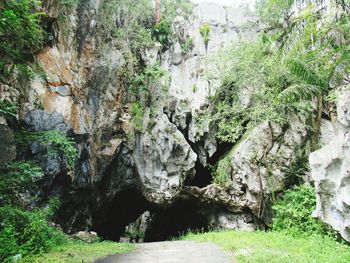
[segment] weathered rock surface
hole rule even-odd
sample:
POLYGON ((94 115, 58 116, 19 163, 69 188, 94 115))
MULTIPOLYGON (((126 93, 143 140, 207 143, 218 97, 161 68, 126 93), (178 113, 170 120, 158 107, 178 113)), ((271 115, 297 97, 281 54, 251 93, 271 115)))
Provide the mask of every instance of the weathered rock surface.
POLYGON ((326 145, 319 150, 311 153, 309 161, 312 171, 311 175, 316 187, 317 201, 317 206, 314 215, 331 226, 334 230, 338 231, 343 238, 350 242, 350 215, 349 211, 350 203, 350 138, 350 92, 347 87, 343 87, 340 92, 337 104, 337 112, 338 116, 336 136, 326 145))
POLYGON ((194 175, 194 168, 197 157, 185 139, 182 133, 178 131, 175 125, 169 122, 168 118, 165 114, 154 120, 156 125, 150 132, 146 132, 137 135, 135 149, 133 153, 133 157, 139 178, 146 198, 150 201, 157 204, 165 203, 174 198, 178 193, 187 177, 194 175))
MULTIPOLYGON (((79 155, 73 170, 67 171, 64 157, 45 155, 45 148, 39 143, 31 143, 29 155, 40 162, 45 169, 46 179, 44 195, 49 197, 55 195, 60 197, 62 206, 56 218, 66 231, 73 233, 81 229, 98 229, 103 237, 117 239, 124 231, 124 227, 148 210, 154 218, 153 231, 158 225, 167 228, 167 221, 173 220, 174 228, 184 232, 189 225, 194 228, 205 226, 252 230, 262 223, 269 224, 271 217, 270 196, 282 191, 290 180, 287 169, 298 161, 298 149, 307 143, 307 126, 302 118, 294 115, 289 116, 289 125, 285 127, 266 122, 247 132, 226 156, 227 164, 228 183, 222 187, 208 183, 205 187, 189 186, 194 176, 200 176, 215 154, 223 155, 215 138, 215 128, 206 122, 198 123, 195 117, 205 111, 209 103, 208 98, 215 94, 216 83, 210 83, 203 74, 209 65, 207 56, 247 34, 241 31, 250 17, 244 4, 227 7, 210 3, 203 3, 196 6, 190 19, 178 15, 173 24, 172 43, 168 49, 161 49, 159 44, 141 52, 140 57, 145 65, 154 66, 160 57, 160 66, 168 73, 170 81, 165 93, 152 95, 153 105, 148 105, 142 113, 142 129, 133 128, 130 106, 135 100, 123 78, 128 60, 121 44, 109 33, 106 21, 114 24, 115 17, 105 21, 105 1, 80 1, 78 13, 64 11, 71 27, 67 29, 62 21, 55 19, 62 11, 56 1, 50 0, 45 2, 50 17, 54 20, 52 27, 54 41, 37 55, 36 59, 45 72, 46 78, 35 76, 28 85, 28 92, 24 93, 25 102, 9 85, 0 84, 0 98, 22 103, 19 117, 30 131, 61 130, 75 138, 79 155), (207 47, 198 29, 202 24, 208 24, 211 29, 207 47), (180 213, 182 222, 175 221, 180 213), (191 41, 191 48, 186 46, 191 41)), ((330 148, 313 154, 313 177, 318 188, 318 215, 347 237, 348 217, 346 210, 350 201, 345 193, 348 189, 347 131, 350 126, 346 93, 338 106, 341 127, 330 148)), ((334 136, 331 122, 322 120, 322 144, 327 144, 334 136)), ((248 105, 249 97, 241 96, 242 104, 248 105)))

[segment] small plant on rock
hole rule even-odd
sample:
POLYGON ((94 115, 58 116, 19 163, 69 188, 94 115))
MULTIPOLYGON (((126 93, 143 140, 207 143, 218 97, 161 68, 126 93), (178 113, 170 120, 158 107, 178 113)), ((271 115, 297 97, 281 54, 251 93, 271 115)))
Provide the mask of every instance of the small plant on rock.
POLYGON ((210 40, 209 35, 209 34, 211 30, 211 29, 208 23, 204 23, 206 24, 201 25, 199 29, 199 31, 203 39, 205 46, 205 47, 207 51, 209 40, 210 40))

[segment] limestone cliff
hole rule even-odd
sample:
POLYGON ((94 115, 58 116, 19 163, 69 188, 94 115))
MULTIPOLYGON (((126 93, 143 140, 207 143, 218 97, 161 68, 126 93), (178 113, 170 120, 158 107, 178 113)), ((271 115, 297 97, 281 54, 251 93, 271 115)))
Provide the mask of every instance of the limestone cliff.
MULTIPOLYGON (((202 3, 195 6, 190 15, 186 16, 178 9, 171 26, 171 34, 167 45, 156 44, 136 51, 138 62, 143 69, 158 67, 167 73, 154 83, 149 95, 138 96, 131 92, 133 78, 137 78, 130 57, 131 52, 126 39, 119 39, 114 27, 123 28, 127 13, 112 0, 80 0, 76 6, 61 6, 58 1, 46 1, 45 6, 48 16, 47 27, 52 41, 36 55, 36 61, 44 71, 35 75, 31 81, 23 82, 15 76, 6 83, 0 83, 0 98, 19 103, 18 123, 14 124, 9 120, 0 119, 6 140, 13 141, 13 135, 8 126, 15 130, 22 126, 31 131, 59 130, 74 138, 78 151, 78 156, 73 169, 68 169, 67 161, 63 155, 53 156, 45 155, 46 148, 38 143, 30 143, 28 156, 39 161, 46 175, 42 185, 42 196, 46 199, 52 196, 59 196, 62 205, 57 215, 57 221, 68 233, 83 230, 95 230, 104 238, 119 239, 127 225, 136 220, 145 212, 151 218, 143 228, 149 240, 164 239, 188 228, 217 227, 252 230, 261 225, 268 225, 271 220, 271 197, 283 191, 290 183, 289 169, 304 156, 309 143, 307 121, 300 116, 288 115, 289 124, 283 127, 274 123, 266 122, 246 132, 236 145, 224 145, 216 142, 215 129, 210 123, 199 123, 195 118, 210 107, 210 99, 219 83, 209 82, 204 73, 209 67, 208 58, 223 47, 232 44, 241 37, 255 37, 255 29, 245 30, 246 23, 257 22, 247 4, 239 4, 229 7, 211 3, 202 3), (227 183, 222 186, 212 183, 211 171, 207 168, 220 160, 223 164, 229 178, 227 183), (210 27, 209 41, 205 41, 200 31, 202 25, 210 27), (142 110, 138 109, 139 123, 135 123, 134 106, 143 101, 142 110)), ((348 239, 347 228, 347 196, 343 193, 347 190, 346 163, 346 106, 344 101, 339 121, 343 127, 333 141, 336 151, 321 150, 311 155, 312 173, 319 195, 317 215, 338 230, 348 239), (326 180, 319 175, 332 178, 326 180), (322 151, 328 151, 326 158, 322 151), (340 172, 344 178, 337 177, 340 172)), ((332 137, 329 133, 329 121, 323 120, 322 138, 326 144, 332 137)), ((8 145, 9 152, 13 152, 13 147, 8 145)))

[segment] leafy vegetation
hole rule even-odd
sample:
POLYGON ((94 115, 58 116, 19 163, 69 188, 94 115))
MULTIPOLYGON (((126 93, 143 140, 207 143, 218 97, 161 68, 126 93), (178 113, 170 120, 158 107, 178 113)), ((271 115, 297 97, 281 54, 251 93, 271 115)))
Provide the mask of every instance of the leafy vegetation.
POLYGON ((314 234, 324 235, 331 234, 324 224, 312 217, 312 213, 316 207, 315 191, 313 187, 305 185, 301 185, 285 191, 281 199, 276 202, 273 207, 275 214, 275 216, 273 220, 272 229, 276 231, 284 232, 289 235, 295 236, 310 235, 316 235, 314 234))
POLYGON ((341 263, 345 263, 350 261, 350 250, 348 246, 344 244, 336 242, 332 237, 324 237, 317 235, 305 237, 293 237, 281 232, 263 232, 259 231, 255 232, 223 231, 216 231, 207 233, 195 234, 190 233, 182 237, 182 239, 199 241, 204 242, 213 242, 217 244, 227 251, 233 253, 235 262, 244 263, 259 263, 273 262, 278 263, 313 262, 324 263, 328 262, 341 263))
POLYGON ((24 131, 20 132, 16 135, 16 139, 21 145, 26 145, 30 142, 36 141, 41 143, 41 144, 46 146, 49 155, 54 155, 61 151, 62 151, 64 155, 67 160, 68 167, 71 168, 74 166, 74 163, 77 156, 77 150, 75 146, 75 143, 73 139, 68 137, 61 131, 51 130, 52 131, 36 132, 30 132, 24 131))
POLYGON ((209 24, 205 23, 206 24, 201 25, 199 29, 199 31, 203 39, 206 49, 207 49, 210 38, 209 36, 211 29, 209 24))
POLYGON ((171 23, 170 21, 166 19, 162 19, 161 21, 154 26, 152 34, 153 38, 158 42, 164 47, 168 47, 170 43, 170 39, 171 27, 171 23))
POLYGON ((193 38, 191 37, 187 37, 189 38, 185 38, 187 39, 182 43, 181 44, 182 53, 185 54, 189 53, 193 48, 194 47, 193 38))
POLYGON ((214 109, 210 114, 209 118, 218 128, 217 136, 219 140, 235 143, 244 133, 247 129, 265 121, 271 121, 283 125, 287 123, 288 113, 295 112, 311 120, 311 125, 313 133, 312 144, 314 149, 318 143, 317 138, 320 126, 321 114, 324 109, 331 113, 335 106, 323 99, 331 93, 333 88, 344 83, 349 68, 348 49, 349 29, 346 25, 350 22, 346 12, 338 2, 332 2, 332 8, 321 9, 314 3, 306 4, 307 8, 299 12, 292 9, 295 3, 300 1, 263 0, 258 2, 258 9, 260 18, 266 25, 265 32, 260 34, 260 39, 248 42, 243 40, 239 43, 219 53, 209 78, 218 78, 222 84, 213 100, 214 109), (312 106, 316 100, 316 107, 312 106))
POLYGON ((16 117, 17 111, 18 111, 18 107, 14 104, 10 102, 7 100, 0 100, 0 115, 1 115, 5 117, 16 117))
POLYGON ((50 226, 48 221, 51 215, 50 210, 36 209, 30 211, 23 208, 10 206, 4 206, 0 208, 0 220, 1 224, 0 229, 0 240, 2 245, 0 249, 0 258, 1 262, 13 262, 11 257, 18 255, 22 257, 32 254, 37 254, 48 250, 64 242, 65 241, 65 237, 62 232, 50 226))
POLYGON ((0 262, 12 262, 12 257, 17 255, 21 257, 46 251, 56 245, 64 242, 65 238, 63 234, 58 230, 49 225, 49 220, 58 206, 57 201, 53 200, 50 203, 49 208, 45 209, 32 208, 37 199, 37 187, 36 182, 42 178, 43 174, 40 168, 28 162, 13 161, 0 168, 0 240, 1 244, 0 253, 0 262))
POLYGON ((282 90, 289 82, 285 67, 279 63, 279 59, 277 51, 272 52, 267 52, 268 46, 261 42, 254 43, 242 41, 234 46, 219 53, 216 59, 218 68, 213 70, 209 77, 219 76, 222 84, 212 101, 214 109, 209 115, 209 119, 218 127, 217 138, 220 140, 234 143, 238 141, 248 129, 264 121, 272 121, 282 125, 288 122, 286 112, 293 104, 282 103, 277 97, 282 90))
POLYGON ((131 105, 130 112, 133 118, 133 124, 135 131, 142 131, 143 129, 143 113, 144 115, 143 109, 140 105, 140 104, 135 102, 131 105))
POLYGON ((34 202, 33 198, 34 194, 37 189, 35 182, 41 179, 43 176, 42 169, 29 162, 19 161, 14 161, 3 165, 0 169, 0 205, 10 205, 25 206, 29 202, 34 202), (23 195, 26 193, 27 191, 27 195, 23 195))
POLYGON ((45 34, 40 24, 41 22, 40 17, 44 15, 40 10, 41 8, 41 2, 37 0, 6 0, 1 2, 0 7, 0 78, 11 74, 15 67, 23 71, 27 71, 26 61, 32 58, 33 53, 43 47, 45 38, 45 34))

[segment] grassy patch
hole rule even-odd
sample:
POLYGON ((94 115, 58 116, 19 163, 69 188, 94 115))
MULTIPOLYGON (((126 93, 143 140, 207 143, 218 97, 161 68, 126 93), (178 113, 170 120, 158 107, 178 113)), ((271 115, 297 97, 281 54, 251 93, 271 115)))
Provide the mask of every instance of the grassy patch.
POLYGON ((22 262, 27 263, 79 263, 86 262, 84 263, 92 262, 98 258, 114 254, 119 254, 128 252, 134 249, 134 245, 126 243, 122 243, 110 242, 107 241, 94 243, 88 243, 80 241, 70 241, 70 242, 54 249, 50 252, 42 254, 38 256, 30 257, 23 260, 22 262))
POLYGON ((285 263, 292 262, 309 263, 307 262, 324 263, 328 262, 337 263, 350 262, 350 247, 344 244, 337 242, 331 238, 316 235, 308 237, 291 237, 279 232, 249 232, 227 231, 221 232, 214 232, 199 234, 188 234, 181 238, 186 240, 207 241, 212 242, 217 244, 227 251, 233 253, 234 257, 237 262, 252 262, 257 263, 268 262, 285 263))

